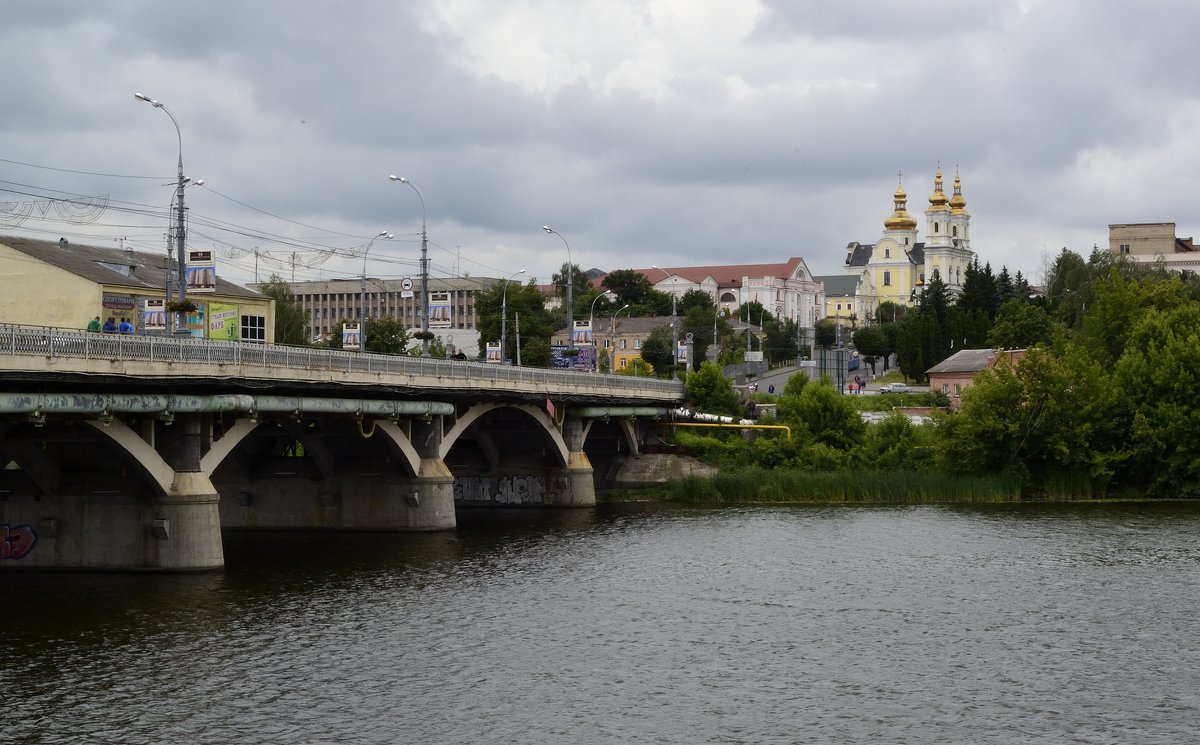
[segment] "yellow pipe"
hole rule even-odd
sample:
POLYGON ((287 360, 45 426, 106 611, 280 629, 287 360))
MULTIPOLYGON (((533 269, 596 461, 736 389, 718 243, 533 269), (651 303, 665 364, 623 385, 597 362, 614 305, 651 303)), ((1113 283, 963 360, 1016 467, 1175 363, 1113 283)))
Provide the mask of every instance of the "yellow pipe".
POLYGON ((675 427, 705 427, 726 428, 749 429, 764 429, 785 430, 787 434, 787 440, 792 438, 790 426, 785 425, 759 425, 737 424, 713 423, 692 423, 670 422, 660 422, 659 424, 675 427))

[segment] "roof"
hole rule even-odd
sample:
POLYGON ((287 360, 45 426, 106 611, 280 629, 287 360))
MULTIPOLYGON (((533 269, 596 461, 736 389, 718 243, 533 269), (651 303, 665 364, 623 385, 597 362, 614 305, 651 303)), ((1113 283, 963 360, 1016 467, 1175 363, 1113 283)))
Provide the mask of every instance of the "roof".
POLYGON ((686 267, 652 267, 632 270, 644 275, 655 285, 667 277, 660 277, 664 272, 671 276, 677 276, 695 283, 700 283, 710 278, 716 281, 720 287, 740 286, 744 277, 772 277, 787 279, 792 277, 799 266, 803 265, 803 258, 793 257, 784 262, 777 263, 717 265, 686 267))
POLYGON ((826 297, 852 297, 856 295, 859 281, 859 277, 848 275, 824 275, 813 278, 823 283, 826 297))
MULTIPOLYGON (((69 243, 62 240, 48 241, 9 236, 0 236, 0 244, 82 278, 104 285, 112 285, 161 292, 165 289, 167 268, 165 252, 161 254, 69 243)), ((258 293, 217 276, 215 295, 234 297, 263 297, 258 293)))
POLYGON ((993 366, 1001 355, 1006 355, 1012 360, 1024 355, 1024 350, 1009 350, 999 351, 991 349, 965 349, 958 352, 927 370, 925 374, 973 373, 978 372, 993 366))
MULTIPOLYGON (((873 256, 875 244, 863 244, 856 242, 850 242, 847 247, 847 257, 845 262, 847 266, 864 267, 869 265, 873 256)), ((924 262, 924 242, 917 242, 910 247, 906 247, 906 253, 911 263, 921 266, 924 262)))

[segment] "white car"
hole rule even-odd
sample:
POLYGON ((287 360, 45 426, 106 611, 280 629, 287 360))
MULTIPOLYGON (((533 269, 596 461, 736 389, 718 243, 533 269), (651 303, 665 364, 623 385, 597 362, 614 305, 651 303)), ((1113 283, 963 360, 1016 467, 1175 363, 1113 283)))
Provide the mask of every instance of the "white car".
POLYGON ((909 393, 914 391, 910 387, 903 383, 889 383, 880 387, 879 394, 894 393, 909 393))

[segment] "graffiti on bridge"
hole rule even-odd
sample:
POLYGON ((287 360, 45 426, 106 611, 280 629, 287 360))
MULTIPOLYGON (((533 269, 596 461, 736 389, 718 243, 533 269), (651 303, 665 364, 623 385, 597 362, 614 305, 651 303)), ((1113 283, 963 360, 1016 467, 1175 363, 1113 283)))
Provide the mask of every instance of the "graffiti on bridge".
POLYGON ((11 526, 7 524, 0 524, 0 560, 11 559, 18 560, 27 556, 37 543, 37 536, 30 525, 21 525, 11 526))
POLYGON ((499 504, 529 505, 536 504, 543 504, 545 500, 545 486, 543 477, 539 475, 533 476, 508 476, 496 478, 482 477, 465 477, 456 479, 454 485, 454 500, 493 502, 499 504))

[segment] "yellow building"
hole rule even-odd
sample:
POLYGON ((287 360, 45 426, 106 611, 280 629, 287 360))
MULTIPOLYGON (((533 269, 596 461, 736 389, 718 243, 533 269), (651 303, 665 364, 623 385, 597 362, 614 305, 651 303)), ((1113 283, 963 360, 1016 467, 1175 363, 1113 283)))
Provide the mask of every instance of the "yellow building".
MULTIPOLYGON (((165 288, 168 274, 166 255, 68 243, 65 239, 50 241, 0 236, 0 323, 85 330, 92 320, 127 319, 137 334, 165 334, 165 288)), ((185 315, 188 328, 193 337, 236 340, 274 342, 274 300, 218 277, 205 275, 205 288, 190 288, 187 297, 197 308, 185 315)))
POLYGON ((858 278, 856 310, 861 319, 871 315, 881 302, 890 301, 900 304, 911 304, 935 271, 953 297, 961 292, 965 274, 975 255, 970 245, 969 225, 970 219, 962 193, 960 175, 955 174, 953 196, 946 197, 940 166, 935 174, 933 191, 926 212, 926 241, 918 242, 917 220, 907 212, 907 195, 901 182, 894 194, 894 211, 885 221, 883 237, 875 244, 849 243, 845 262, 845 274, 858 278))

